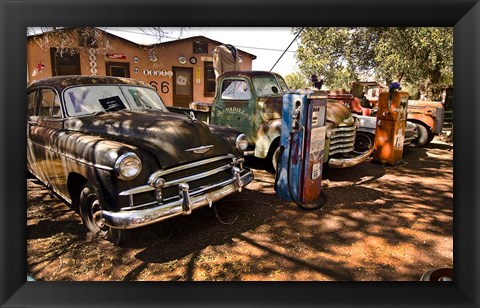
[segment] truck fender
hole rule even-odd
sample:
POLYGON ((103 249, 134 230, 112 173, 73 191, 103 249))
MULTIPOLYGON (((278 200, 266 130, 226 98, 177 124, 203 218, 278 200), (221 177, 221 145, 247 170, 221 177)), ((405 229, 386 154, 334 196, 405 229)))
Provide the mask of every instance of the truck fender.
POLYGON ((257 132, 255 144, 255 157, 262 158, 266 158, 269 152, 272 142, 277 138, 281 137, 281 130, 282 124, 281 119, 275 119, 261 124, 257 132))

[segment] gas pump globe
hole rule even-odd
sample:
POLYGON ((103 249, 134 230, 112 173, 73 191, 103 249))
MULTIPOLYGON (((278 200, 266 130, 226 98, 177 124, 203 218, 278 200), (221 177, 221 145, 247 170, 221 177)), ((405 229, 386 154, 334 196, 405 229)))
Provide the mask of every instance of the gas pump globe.
POLYGON ((293 201, 299 206, 305 209, 314 209, 324 205, 325 197, 321 191, 321 187, 326 129, 325 123, 326 119, 326 113, 327 97, 326 93, 318 91, 305 91, 290 91, 283 95, 282 123, 282 130, 280 144, 281 153, 277 170, 276 193, 278 197, 286 200, 293 201))

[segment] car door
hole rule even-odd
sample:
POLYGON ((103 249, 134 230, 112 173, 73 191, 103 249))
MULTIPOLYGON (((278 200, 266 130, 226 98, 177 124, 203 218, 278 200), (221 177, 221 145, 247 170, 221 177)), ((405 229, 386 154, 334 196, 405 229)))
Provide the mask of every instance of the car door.
POLYGON ((32 141, 34 151, 35 159, 39 162, 38 167, 42 169, 41 172, 47 185, 50 185, 53 190, 62 195, 65 193, 66 173, 63 166, 62 157, 58 151, 58 142, 63 126, 63 115, 59 96, 54 89, 46 88, 38 90, 38 108, 36 121, 35 125, 30 128, 30 137, 32 141))
POLYGON ((27 169, 38 177, 40 180, 45 182, 46 178, 42 171, 41 165, 41 161, 36 159, 35 150, 34 145, 31 138, 31 133, 33 129, 37 126, 38 117, 37 113, 38 107, 37 102, 38 100, 37 89, 27 93, 27 117, 26 121, 27 125, 27 169))

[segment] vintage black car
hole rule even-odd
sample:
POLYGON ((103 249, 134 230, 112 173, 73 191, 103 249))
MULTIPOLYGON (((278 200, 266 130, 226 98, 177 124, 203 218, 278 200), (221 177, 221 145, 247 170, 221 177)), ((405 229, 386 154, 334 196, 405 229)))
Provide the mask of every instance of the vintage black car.
POLYGON ((184 214, 216 201, 241 189, 253 180, 253 173, 243 166, 244 159, 241 154, 247 145, 246 136, 235 131, 225 128, 209 126, 193 117, 169 112, 156 92, 150 87, 140 82, 128 78, 83 76, 59 76, 33 82, 27 89, 28 110, 27 115, 27 169, 57 195, 79 212, 86 227, 92 232, 117 244, 124 239, 127 230, 143 226, 184 214))

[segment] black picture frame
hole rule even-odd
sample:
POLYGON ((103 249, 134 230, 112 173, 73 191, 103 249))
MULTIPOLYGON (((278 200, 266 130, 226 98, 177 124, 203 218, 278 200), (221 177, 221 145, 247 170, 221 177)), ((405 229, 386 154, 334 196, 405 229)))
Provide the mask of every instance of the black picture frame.
POLYGON ((312 1, 298 0, 223 1, 219 0, 140 1, 104 0, 95 2, 73 1, 14 1, 0 0, 0 126, 0 177, 0 306, 5 307, 124 307, 203 306, 207 307, 252 306, 316 306, 339 307, 363 306, 368 307, 478 307, 479 303, 479 201, 479 137, 480 69, 480 5, 478 1, 463 0, 371 1, 312 1), (136 282, 26 282, 26 157, 25 142, 26 36, 27 26, 155 26, 165 26, 367 26, 454 26, 455 141, 454 176, 454 283, 396 282, 327 282, 225 282, 221 283, 163 282, 140 283, 136 282))

